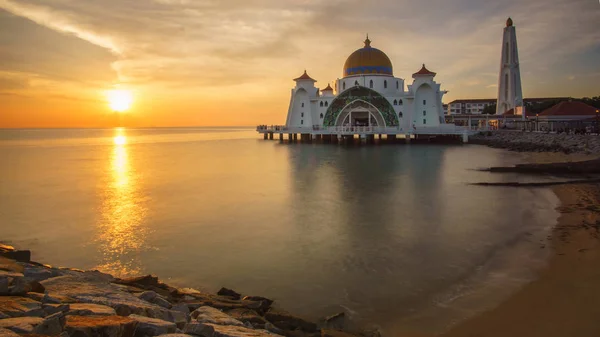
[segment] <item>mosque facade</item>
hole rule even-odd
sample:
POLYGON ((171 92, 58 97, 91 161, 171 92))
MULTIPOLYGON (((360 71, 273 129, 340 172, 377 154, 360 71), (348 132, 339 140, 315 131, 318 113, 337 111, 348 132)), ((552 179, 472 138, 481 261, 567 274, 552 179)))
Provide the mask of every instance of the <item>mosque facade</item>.
POLYGON ((344 63, 342 78, 335 80, 333 89, 329 84, 322 89, 315 86, 316 80, 310 77, 306 71, 299 77, 294 80, 296 84, 292 90, 286 122, 286 128, 316 130, 339 126, 361 126, 395 128, 402 132, 409 132, 419 129, 440 127, 444 122, 442 98, 446 91, 440 90, 440 84, 435 81, 436 73, 428 70, 424 63, 420 70, 412 74, 412 84, 405 83, 404 79, 394 76, 392 62, 384 52, 371 46, 371 42, 367 36, 363 47, 353 52, 344 63))

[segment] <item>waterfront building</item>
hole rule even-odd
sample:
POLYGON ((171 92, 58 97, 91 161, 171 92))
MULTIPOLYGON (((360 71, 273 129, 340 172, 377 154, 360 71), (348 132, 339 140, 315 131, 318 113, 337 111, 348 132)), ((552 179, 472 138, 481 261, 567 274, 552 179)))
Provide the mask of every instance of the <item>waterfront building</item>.
MULTIPOLYGON (((491 98, 485 98, 483 99, 460 99, 454 100, 448 103, 448 115, 482 114, 484 108, 490 105, 494 105, 497 103, 497 99, 491 98)), ((536 97, 532 98, 526 98, 522 100, 525 106, 533 104, 539 104, 556 101, 564 101, 570 99, 567 97, 536 97)), ((513 114, 514 109, 510 109, 502 114, 513 114)))
POLYGON ((506 26, 503 31, 503 38, 500 65, 497 102, 496 109, 496 114, 500 115, 512 109, 523 106, 523 98, 520 73, 516 32, 512 19, 508 18, 506 22, 506 26))
POLYGON ((372 46, 368 36, 363 47, 353 52, 347 59, 343 67, 342 78, 335 79, 334 86, 328 85, 321 89, 315 86, 316 81, 305 72, 293 81, 297 83, 291 90, 291 95, 285 128, 314 130, 331 127, 356 126, 364 127, 395 128, 400 132, 409 132, 418 129, 439 127, 445 123, 442 96, 446 93, 434 79, 436 75, 423 64, 420 70, 412 74, 413 80, 411 84, 405 85, 405 79, 394 76, 392 61, 384 52, 372 46))

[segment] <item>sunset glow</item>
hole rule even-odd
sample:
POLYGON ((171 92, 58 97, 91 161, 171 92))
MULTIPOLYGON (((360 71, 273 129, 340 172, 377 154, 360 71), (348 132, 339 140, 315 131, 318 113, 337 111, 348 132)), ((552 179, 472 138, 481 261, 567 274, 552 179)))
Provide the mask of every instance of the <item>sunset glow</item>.
POLYGON ((107 97, 110 108, 114 111, 119 112, 124 112, 130 109, 131 105, 133 101, 132 93, 127 90, 111 90, 107 92, 107 97))

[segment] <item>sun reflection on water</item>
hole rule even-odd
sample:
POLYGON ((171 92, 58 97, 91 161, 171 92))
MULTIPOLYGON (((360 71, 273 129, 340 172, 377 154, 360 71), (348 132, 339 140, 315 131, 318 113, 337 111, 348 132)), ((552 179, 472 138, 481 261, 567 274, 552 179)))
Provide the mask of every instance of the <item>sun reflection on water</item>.
POLYGON ((145 200, 140 190, 139 174, 132 165, 124 129, 115 129, 114 144, 110 158, 105 181, 100 190, 103 200, 101 208, 102 217, 99 226, 99 233, 97 238, 100 248, 102 259, 97 268, 102 271, 111 273, 116 276, 125 276, 141 273, 140 253, 147 248, 145 244, 149 229, 143 224, 147 209, 145 200))

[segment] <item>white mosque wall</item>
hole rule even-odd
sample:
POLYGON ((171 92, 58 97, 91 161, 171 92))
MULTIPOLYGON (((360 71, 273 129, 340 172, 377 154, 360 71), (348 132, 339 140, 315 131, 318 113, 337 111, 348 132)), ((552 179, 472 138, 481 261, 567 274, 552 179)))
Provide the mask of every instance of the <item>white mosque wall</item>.
POLYGON ((432 83, 418 83, 421 81, 416 81, 418 85, 415 94, 415 98, 413 102, 413 122, 416 127, 422 127, 439 126, 440 122, 440 110, 441 102, 438 102, 438 95, 436 94, 437 88, 432 87, 432 83))
POLYGON ((287 126, 292 127, 312 128, 312 118, 311 99, 310 94, 304 87, 300 86, 293 90, 292 94, 289 114, 287 126))

